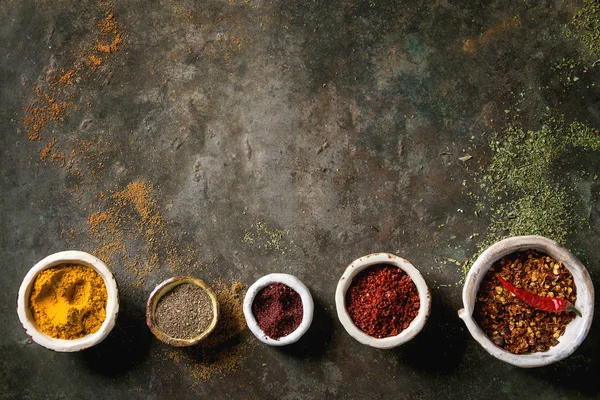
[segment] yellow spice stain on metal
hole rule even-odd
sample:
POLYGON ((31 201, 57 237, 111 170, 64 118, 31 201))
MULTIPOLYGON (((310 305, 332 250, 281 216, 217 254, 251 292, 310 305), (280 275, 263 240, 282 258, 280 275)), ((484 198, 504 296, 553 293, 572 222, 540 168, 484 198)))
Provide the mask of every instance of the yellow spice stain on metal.
POLYGON ((467 53, 474 54, 484 45, 485 45, 498 35, 503 34, 519 27, 521 24, 519 17, 515 17, 508 20, 504 20, 493 26, 484 32, 478 37, 473 38, 465 40, 463 47, 463 51, 467 53))

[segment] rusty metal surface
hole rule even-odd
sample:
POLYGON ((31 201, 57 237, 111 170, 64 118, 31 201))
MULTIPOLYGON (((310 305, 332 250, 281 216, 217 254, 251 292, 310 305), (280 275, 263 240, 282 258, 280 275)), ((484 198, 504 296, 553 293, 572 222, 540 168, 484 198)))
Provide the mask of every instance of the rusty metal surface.
MULTIPOLYGON (((475 252, 490 220, 476 215, 476 201, 465 193, 474 172, 491 158, 483 135, 502 129, 508 107, 523 107, 523 125, 534 128, 547 106, 599 128, 597 70, 590 67, 584 86, 564 85, 564 77, 552 67, 563 58, 578 57, 577 45, 561 32, 579 6, 562 2, 398 1, 274 1, 244 0, 95 2, 3 1, 0 5, 0 250, 3 276, 0 280, 0 398, 38 399, 97 398, 276 398, 280 399, 365 398, 538 398, 597 397, 598 331, 594 325, 586 341, 569 360, 537 370, 520 370, 492 358, 473 340, 456 314, 461 306, 462 270, 448 259, 463 261, 475 252), (211 284, 216 281, 250 283, 269 272, 293 273, 309 287, 316 303, 313 326, 300 342, 282 349, 263 346, 246 331, 242 336, 250 344, 234 370, 199 379, 189 365, 165 356, 166 345, 153 338, 144 321, 145 303, 154 286, 173 275, 193 275, 211 284), (92 252, 113 268, 121 294, 121 311, 114 331, 99 347, 77 354, 55 354, 29 342, 13 308, 17 290, 28 269, 46 255, 68 248, 92 252), (347 264, 363 255, 384 251, 406 258, 420 270, 431 289, 432 309, 428 323, 416 339, 394 350, 382 351, 363 346, 347 335, 335 316, 335 287, 347 264), (153 200, 148 209, 122 206, 127 201, 136 206, 136 193, 123 191, 139 181, 153 200), (113 231, 99 231, 94 218, 114 217, 113 231), (467 152, 474 158, 466 163, 458 159, 467 152), (125 248, 106 246, 122 239, 125 248)), ((585 155, 563 167, 576 172, 582 164, 591 176, 583 187, 591 230, 573 231, 572 240, 582 250, 594 280, 598 272, 598 183, 591 177, 600 171, 596 155, 585 155)))

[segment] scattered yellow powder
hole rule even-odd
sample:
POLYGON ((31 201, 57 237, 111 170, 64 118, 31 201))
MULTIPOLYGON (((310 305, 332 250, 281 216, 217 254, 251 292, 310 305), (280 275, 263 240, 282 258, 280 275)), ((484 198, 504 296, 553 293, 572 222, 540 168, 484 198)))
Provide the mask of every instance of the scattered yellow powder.
POLYGON ((123 243, 124 239, 122 231, 118 229, 114 220, 115 216, 105 212, 97 212, 89 215, 88 220, 88 232, 90 236, 103 242, 102 245, 98 247, 94 253, 98 258, 107 261, 112 260, 118 253, 126 253, 126 249, 123 243), (109 235, 112 236, 111 241, 107 240, 109 235))
POLYGON ((484 32, 478 37, 465 40, 463 46, 463 51, 467 53, 474 54, 483 46, 485 45, 493 39, 502 34, 507 33, 517 28, 521 25, 519 17, 515 17, 507 20, 501 21, 484 32))
POLYGON ((65 184, 65 188, 74 193, 78 191, 82 185, 86 184, 95 185, 101 177, 104 167, 103 161, 105 157, 104 152, 114 144, 101 138, 94 142, 75 138, 73 147, 69 153, 64 155, 64 165, 68 170, 68 178, 65 184))
POLYGON ((73 85, 73 82, 74 76, 76 72, 73 68, 65 72, 63 68, 62 72, 61 70, 62 74, 58 80, 61 84, 66 85, 73 85))
POLYGON ((25 108, 24 126, 29 140, 32 141, 36 141, 40 140, 40 131, 51 121, 63 121, 66 115, 65 111, 70 104, 65 101, 58 101, 48 93, 43 93, 39 87, 35 86, 36 98, 30 105, 25 108))
MULTIPOLYGON (((23 122, 29 141, 35 141, 40 140, 40 131, 52 121, 61 123, 68 115, 71 108, 77 109, 71 101, 75 92, 63 90, 68 86, 75 86, 78 81, 90 76, 90 73, 96 71, 105 60, 97 54, 114 53, 121 48, 125 37, 120 33, 110 4, 105 4, 101 2, 98 6, 102 9, 106 9, 104 18, 98 23, 99 33, 94 43, 84 43, 78 51, 70 52, 73 56, 69 63, 64 67, 60 69, 60 74, 56 75, 49 73, 44 79, 47 83, 41 87, 34 85, 35 97, 24 110, 23 122), (109 36, 114 36, 110 42, 104 42, 109 36)), ((64 165, 62 158, 54 164, 64 165)))
POLYGON ((53 164, 57 165, 61 168, 65 166, 66 161, 66 157, 64 153, 53 153, 51 157, 51 160, 53 164))
POLYGON ((230 287, 221 281, 215 285, 215 291, 219 302, 220 310, 219 320, 216 328, 206 339, 197 346, 192 348, 177 348, 169 349, 166 354, 167 358, 173 360, 186 369, 189 374, 194 378, 193 384, 199 384, 201 380, 205 380, 234 371, 238 368, 240 363, 248 354, 251 349, 248 336, 244 335, 246 329, 246 325, 242 307, 244 292, 244 286, 238 282, 234 282, 230 287))
POLYGON ((47 158, 51 152, 53 147, 56 145, 57 141, 55 137, 53 137, 51 141, 44 148, 40 153, 40 161, 44 163, 46 162, 47 158))
POLYGON ((94 69, 98 67, 103 64, 103 60, 101 57, 94 55, 88 55, 86 59, 86 64, 94 69))
POLYGON ((113 198, 117 199, 124 205, 129 203, 134 205, 138 213, 144 221, 150 221, 155 224, 159 224, 162 218, 155 212, 156 208, 156 203, 149 193, 153 190, 153 186, 141 181, 136 181, 129 184, 121 191, 114 193, 113 198))
POLYGON ((104 19, 97 25, 100 29, 102 37, 102 40, 96 38, 96 45, 94 49, 100 52, 108 54, 119 50, 119 46, 123 44, 123 39, 122 35, 119 31, 117 25, 114 20, 114 15, 113 11, 109 9, 106 13, 104 19), (106 42, 105 39, 112 37, 111 42, 106 42))
POLYGON ((153 270, 163 266, 168 267, 173 271, 182 272, 188 271, 192 265, 198 265, 196 250, 184 245, 179 241, 173 240, 166 230, 166 223, 159 209, 154 196, 154 187, 150 184, 139 180, 130 183, 120 190, 116 190, 109 193, 100 192, 97 196, 99 201, 94 205, 88 218, 87 233, 95 243, 91 252, 96 256, 106 262, 125 266, 126 271, 130 272, 133 285, 139 287, 143 285, 148 274, 153 270))

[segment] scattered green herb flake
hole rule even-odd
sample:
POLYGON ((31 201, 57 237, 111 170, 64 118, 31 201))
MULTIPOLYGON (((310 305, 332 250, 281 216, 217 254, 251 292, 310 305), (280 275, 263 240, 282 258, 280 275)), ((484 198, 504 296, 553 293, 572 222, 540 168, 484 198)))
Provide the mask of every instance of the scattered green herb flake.
POLYGON ((463 277, 466 277, 470 269, 470 259, 468 259, 464 261, 464 262, 461 266, 462 274, 463 272, 463 277))
MULTIPOLYGON (((569 156, 569 152, 578 150, 591 151, 600 151, 600 136, 596 135, 594 130, 580 122, 566 123, 563 116, 558 116, 548 113, 545 117, 539 130, 532 131, 524 129, 516 122, 507 125, 505 129, 492 137, 489 144, 492 155, 491 161, 484 170, 474 176, 474 187, 481 189, 475 199, 480 210, 487 208, 490 221, 484 240, 477 245, 479 254, 492 244, 506 237, 536 234, 547 237, 564 244, 572 232, 589 226, 588 217, 589 204, 571 188, 576 184, 573 179, 583 179, 570 177, 556 172, 556 163, 569 156)), ((469 266, 465 266, 463 272, 467 271, 469 266)), ((472 259, 476 259, 477 253, 472 259)))
POLYGON ((457 260, 452 258, 448 258, 447 260, 452 263, 458 266, 461 266, 461 262, 457 260))
POLYGON ((472 156, 467 154, 467 155, 460 157, 459 158, 460 161, 465 162, 473 158, 472 156))
POLYGON ((571 21, 566 27, 565 32, 566 36, 574 39, 585 54, 595 60, 600 52, 600 2, 596 0, 583 0, 581 8, 577 12, 571 21))
POLYGON ((288 251, 293 242, 289 237, 289 230, 270 229, 263 221, 259 220, 255 223, 250 225, 250 229, 245 232, 242 242, 250 246, 267 251, 274 251, 272 250, 281 251, 283 255, 287 251, 288 251))

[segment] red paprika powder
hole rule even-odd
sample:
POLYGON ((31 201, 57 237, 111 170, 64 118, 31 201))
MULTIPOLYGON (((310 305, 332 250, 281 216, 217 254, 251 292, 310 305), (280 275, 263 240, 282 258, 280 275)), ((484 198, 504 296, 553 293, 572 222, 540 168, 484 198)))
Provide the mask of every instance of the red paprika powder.
POLYGON ((381 264, 367 268, 356 275, 346 293, 346 306, 353 323, 365 333, 376 338, 383 338, 397 335, 407 328, 419 312, 420 302, 418 291, 412 279, 401 269, 392 265, 381 264))
POLYGON ((302 321, 303 315, 303 305, 300 295, 290 287, 282 283, 272 283, 258 292, 252 304, 252 312, 259 326, 266 335, 271 338, 276 340, 282 337, 286 336, 295 331, 302 321))

